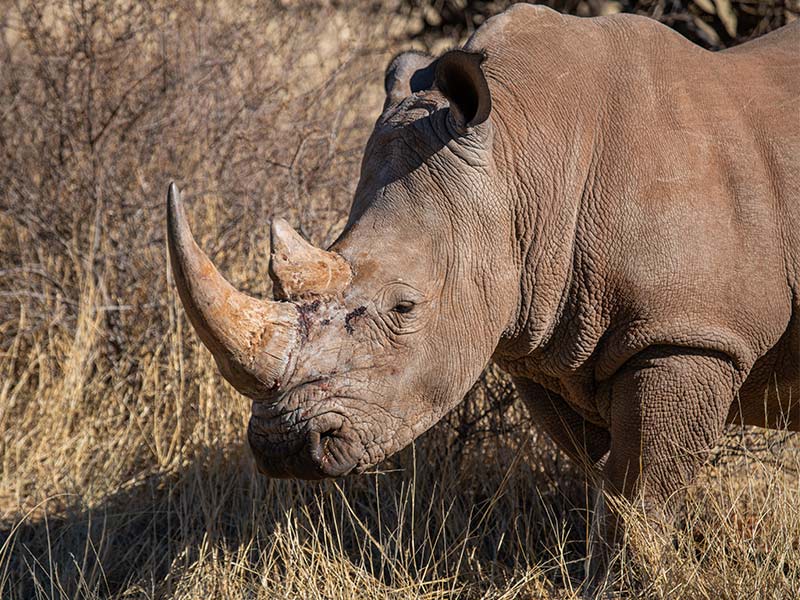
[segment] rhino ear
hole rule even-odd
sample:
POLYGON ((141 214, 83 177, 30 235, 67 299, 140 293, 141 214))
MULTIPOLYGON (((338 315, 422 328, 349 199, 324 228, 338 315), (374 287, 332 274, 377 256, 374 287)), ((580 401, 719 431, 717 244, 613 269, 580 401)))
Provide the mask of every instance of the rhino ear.
POLYGON ((491 96, 487 81, 480 65, 486 57, 481 53, 468 52, 461 50, 451 50, 440 57, 436 63, 435 72, 435 83, 437 88, 450 101, 450 112, 457 128, 462 130, 479 125, 488 119, 491 109, 491 96))
POLYGON ((416 92, 431 89, 434 81, 434 57, 423 52, 413 50, 400 53, 391 60, 385 72, 384 86, 386 93, 386 106, 397 103, 416 92))

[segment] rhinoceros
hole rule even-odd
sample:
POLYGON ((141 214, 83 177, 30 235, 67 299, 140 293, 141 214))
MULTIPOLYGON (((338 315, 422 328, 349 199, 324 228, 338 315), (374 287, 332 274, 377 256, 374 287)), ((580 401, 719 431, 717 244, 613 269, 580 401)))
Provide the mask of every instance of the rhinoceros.
POLYGON ((631 15, 586 19, 564 16, 545 8, 519 5, 486 22, 463 47, 436 56, 406 51, 393 59, 385 73, 385 105, 367 144, 348 222, 328 251, 312 246, 280 218, 271 222, 271 275, 275 300, 261 300, 241 293, 228 284, 193 240, 176 186, 168 191, 169 254, 179 296, 198 335, 214 356, 223 376, 253 403, 247 437, 260 470, 270 476, 316 479, 362 472, 410 443, 460 401, 491 360, 511 376, 534 421, 569 455, 599 472, 608 493, 643 502, 644 509, 669 515, 672 496, 693 477, 702 454, 713 446, 728 422, 800 430, 800 24, 794 24, 732 49, 712 54, 655 21, 631 15))

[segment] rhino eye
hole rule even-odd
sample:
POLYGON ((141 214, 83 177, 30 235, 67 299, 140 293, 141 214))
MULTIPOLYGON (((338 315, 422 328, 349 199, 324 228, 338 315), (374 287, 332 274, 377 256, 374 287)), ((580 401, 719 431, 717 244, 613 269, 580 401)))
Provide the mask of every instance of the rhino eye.
POLYGON ((401 314, 406 314, 411 312, 414 307, 414 303, 409 301, 401 301, 392 308, 393 312, 401 314))

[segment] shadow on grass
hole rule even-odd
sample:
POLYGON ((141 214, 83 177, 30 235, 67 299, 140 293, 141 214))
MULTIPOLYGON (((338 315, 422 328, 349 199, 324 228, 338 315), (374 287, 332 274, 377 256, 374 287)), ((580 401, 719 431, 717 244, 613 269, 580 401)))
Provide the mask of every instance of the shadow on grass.
POLYGON ((261 586, 268 580, 278 588, 300 552, 309 561, 347 562, 347 569, 390 588, 414 582, 439 581, 480 592, 495 584, 505 584, 536 566, 553 587, 577 585, 585 550, 587 487, 575 469, 550 449, 496 437, 491 442, 462 445, 457 453, 447 452, 446 427, 439 427, 383 466, 382 471, 334 482, 313 483, 269 480, 255 473, 247 448, 208 449, 188 464, 134 481, 90 506, 77 496, 60 497, 57 513, 45 503, 18 524, 5 524, 0 531, 0 590, 4 598, 115 597, 125 594, 158 598, 173 593, 192 569, 219 552, 249 566, 236 574, 248 585, 261 586))

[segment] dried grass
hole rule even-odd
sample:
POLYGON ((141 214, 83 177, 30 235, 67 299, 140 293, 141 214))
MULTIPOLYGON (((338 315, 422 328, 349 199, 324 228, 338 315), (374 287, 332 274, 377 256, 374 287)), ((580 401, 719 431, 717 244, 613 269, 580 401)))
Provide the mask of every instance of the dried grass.
MULTIPOLYGON (((346 214, 365 138, 380 107, 382 67, 407 33, 407 21, 382 11, 358 8, 285 9, 269 3, 170 6, 166 3, 62 2, 4 4, 0 24, 0 207, 0 595, 4 598, 569 598, 578 595, 587 536, 590 487, 578 470, 531 426, 504 378, 491 368, 462 406, 411 447, 366 476, 319 484, 267 480, 257 475, 243 438, 249 406, 226 385, 190 330, 166 271, 163 214, 165 183, 175 177, 185 190, 198 240, 234 283, 257 294, 267 294, 268 221, 272 214, 286 216, 317 244, 332 240, 346 214)), ((731 438, 691 493, 688 525, 666 543, 657 543, 656 529, 632 516, 636 556, 625 561, 623 595, 652 598, 789 598, 800 588, 799 452, 796 437, 758 432, 731 438)))

